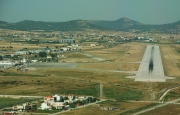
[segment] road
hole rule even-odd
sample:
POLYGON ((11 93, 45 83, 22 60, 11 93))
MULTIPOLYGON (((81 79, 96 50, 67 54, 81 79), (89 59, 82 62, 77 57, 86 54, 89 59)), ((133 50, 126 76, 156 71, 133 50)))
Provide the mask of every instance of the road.
POLYGON ((44 98, 44 96, 31 96, 17 95, 0 95, 1 98, 5 98, 3 97, 8 98, 44 98))
POLYGON ((131 77, 133 76, 127 77, 130 78, 135 78, 135 81, 143 81, 148 82, 146 81, 153 82, 166 82, 166 79, 173 79, 172 77, 168 77, 164 76, 164 72, 162 62, 161 56, 160 52, 159 47, 158 45, 148 45, 146 48, 146 49, 141 62, 137 73, 136 76, 131 77))
MULTIPOLYGON (((104 100, 98 101, 93 103, 87 104, 83 106, 79 106, 74 109, 76 109, 85 108, 83 107, 91 106, 104 101, 108 101, 105 99, 104 100)), ((59 112, 52 114, 48 114, 51 115, 60 115, 62 113, 68 112, 74 110, 72 109, 67 109, 69 110, 59 112)))
POLYGON ((159 102, 160 101, 166 96, 169 91, 179 88, 180 86, 176 86, 176 87, 171 88, 165 91, 161 97, 159 98, 159 102))
POLYGON ((100 83, 99 86, 100 91, 98 92, 100 93, 99 96, 101 98, 103 98, 103 83, 100 83))
POLYGON ((150 108, 143 110, 133 114, 131 115, 138 115, 152 110, 165 106, 171 104, 176 104, 176 102, 180 101, 180 97, 179 99, 177 99, 167 102, 163 103, 159 105, 154 106, 150 108))

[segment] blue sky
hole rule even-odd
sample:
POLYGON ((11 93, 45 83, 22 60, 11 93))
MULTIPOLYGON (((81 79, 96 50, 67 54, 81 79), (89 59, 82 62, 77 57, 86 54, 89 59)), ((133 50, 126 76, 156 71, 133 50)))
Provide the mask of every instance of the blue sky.
POLYGON ((180 0, 0 0, 0 20, 8 22, 17 22, 25 20, 43 21, 60 22, 61 22, 80 19, 87 20, 116 20, 125 17, 138 21, 142 23, 151 24, 161 24, 174 22, 180 20, 180 0))

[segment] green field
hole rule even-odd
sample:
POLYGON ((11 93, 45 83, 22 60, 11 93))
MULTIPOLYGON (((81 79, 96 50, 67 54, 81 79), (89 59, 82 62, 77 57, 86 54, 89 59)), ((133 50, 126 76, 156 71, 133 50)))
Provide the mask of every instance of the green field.
POLYGON ((32 101, 32 99, 22 98, 8 98, 2 97, 4 98, 0 98, 0 108, 6 107, 10 106, 8 107, 13 107, 11 106, 19 104, 32 101))

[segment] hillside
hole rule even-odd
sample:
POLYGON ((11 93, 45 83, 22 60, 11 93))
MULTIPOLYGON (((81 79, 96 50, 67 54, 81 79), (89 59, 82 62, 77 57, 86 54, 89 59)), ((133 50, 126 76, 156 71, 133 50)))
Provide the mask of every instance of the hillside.
POLYGON ((15 23, 9 23, 2 21, 0 21, 0 28, 5 29, 21 30, 25 31, 34 30, 55 31, 74 31, 88 29, 108 30, 127 31, 137 31, 148 32, 167 33, 176 33, 180 31, 180 21, 174 22, 174 23, 159 25, 153 25, 145 24, 126 18, 122 18, 114 21, 99 21, 81 20, 76 20, 64 22, 49 22, 35 21, 27 20, 15 23))
POLYGON ((46 22, 38 21, 24 20, 26 21, 22 21, 17 23, 6 23, 2 21, 0 21, 0 28, 6 29, 21 30, 26 31, 33 30, 37 30, 54 31, 71 31, 75 30, 90 29, 103 29, 103 28, 98 26, 91 23, 88 22, 90 21, 78 20, 71 21, 65 22, 46 22))

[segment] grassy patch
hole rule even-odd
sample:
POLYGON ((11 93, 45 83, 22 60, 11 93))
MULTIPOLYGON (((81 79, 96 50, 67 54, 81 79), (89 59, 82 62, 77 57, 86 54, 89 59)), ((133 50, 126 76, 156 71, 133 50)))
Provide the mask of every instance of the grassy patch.
POLYGON ((45 113, 43 114, 52 113, 56 113, 62 111, 60 110, 37 110, 36 113, 45 113))
POLYGON ((23 73, 25 74, 21 73, 9 72, 5 72, 1 75, 6 76, 25 76, 38 77, 45 77, 43 75, 29 74, 27 74, 23 73))
POLYGON ((179 112, 180 114, 180 108, 179 110, 180 106, 179 104, 170 104, 168 105, 167 105, 163 107, 156 109, 155 109, 151 111, 149 111, 145 113, 141 114, 142 115, 178 115, 179 112))
POLYGON ((118 89, 114 89, 106 88, 104 90, 105 97, 108 98, 112 98, 118 100, 116 101, 131 100, 140 100, 142 97, 142 92, 131 89, 124 90, 120 90, 120 92, 118 89))
POLYGON ((176 64, 180 71, 180 63, 176 63, 176 64))
POLYGON ((20 98, 17 99, 13 98, 0 98, 0 108, 11 106, 16 105, 22 103, 32 101, 30 99, 20 98))
POLYGON ((60 92, 61 94, 65 94, 63 93, 68 94, 82 95, 86 95, 93 96, 97 97, 98 96, 98 92, 99 92, 97 88, 93 87, 87 87, 85 88, 80 88, 72 89, 61 91, 60 92))
POLYGON ((175 99, 180 98, 180 90, 178 89, 168 92, 168 94, 164 97, 164 101, 169 101, 175 99))
POLYGON ((68 58, 90 58, 82 54, 78 53, 70 53, 66 54, 68 58))
POLYGON ((128 115, 142 110, 152 107, 156 105, 158 105, 158 103, 151 103, 153 104, 149 104, 139 108, 127 111, 120 114, 118 115, 128 115))
POLYGON ((179 53, 180 55, 180 49, 176 49, 177 53, 179 53))

